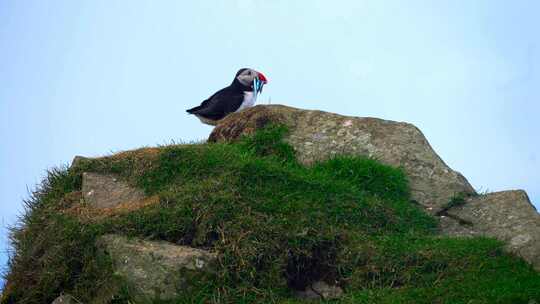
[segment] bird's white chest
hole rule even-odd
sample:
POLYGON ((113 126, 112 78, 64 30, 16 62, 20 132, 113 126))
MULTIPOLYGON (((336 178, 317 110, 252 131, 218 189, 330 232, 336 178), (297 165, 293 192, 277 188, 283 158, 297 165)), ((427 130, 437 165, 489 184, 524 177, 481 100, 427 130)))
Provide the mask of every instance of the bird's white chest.
POLYGON ((244 99, 242 103, 236 112, 240 111, 246 108, 248 108, 254 106, 255 103, 257 98, 257 94, 253 92, 246 91, 245 93, 244 91, 244 99))

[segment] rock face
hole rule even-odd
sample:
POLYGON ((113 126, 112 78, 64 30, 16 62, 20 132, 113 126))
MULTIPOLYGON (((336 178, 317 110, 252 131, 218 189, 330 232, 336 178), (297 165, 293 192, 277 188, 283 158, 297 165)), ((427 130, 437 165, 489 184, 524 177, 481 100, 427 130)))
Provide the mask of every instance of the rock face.
POLYGON ((145 197, 143 192, 130 186, 125 182, 112 175, 85 172, 82 176, 82 194, 85 202, 95 208, 111 208, 123 203, 136 202, 143 200, 145 197))
POLYGON ((338 154, 362 155, 375 158, 388 165, 403 167, 409 178, 413 198, 426 208, 428 212, 434 214, 441 210, 457 193, 476 193, 472 187, 462 175, 448 167, 433 150, 419 129, 410 124, 373 118, 348 117, 326 112, 297 109, 280 105, 261 106, 260 105, 241 112, 231 114, 219 123, 210 136, 209 141, 234 140, 243 135, 249 134, 269 123, 281 123, 288 126, 290 132, 285 140, 294 147, 300 161, 306 165, 318 160, 323 160, 338 154))
POLYGON ((473 227, 473 223, 460 221, 459 218, 453 218, 447 215, 442 215, 438 217, 439 221, 439 227, 440 231, 443 235, 463 237, 472 237, 481 234, 473 227))
POLYGON ((104 235, 98 241, 98 246, 111 256, 115 273, 129 283, 133 288, 138 299, 142 301, 149 301, 158 299, 163 300, 171 299, 194 284, 191 280, 195 274, 213 273, 216 255, 207 251, 184 246, 180 246, 161 241, 148 241, 137 239, 131 239, 118 235, 104 235))
POLYGON ((72 169, 74 167, 80 166, 80 164, 87 160, 88 160, 88 158, 78 155, 76 155, 73 159, 71 165, 72 169))
POLYGON ((520 190, 514 191, 505 191, 469 198, 464 205, 452 208, 446 212, 452 217, 471 224, 468 231, 457 231, 449 228, 443 229, 446 234, 457 236, 482 235, 493 237, 503 241, 506 245, 506 249, 522 257, 533 265, 536 269, 540 271, 540 215, 531 203, 526 193, 520 190))
POLYGON ((540 216, 529 201, 524 191, 507 191, 481 196, 477 196, 473 188, 461 174, 449 168, 433 150, 419 129, 410 124, 371 118, 350 117, 318 111, 304 110, 278 105, 269 106, 257 106, 228 116, 214 129, 209 138, 211 142, 235 140, 244 135, 250 134, 270 123, 277 123, 287 125, 290 131, 285 139, 295 150, 300 161, 305 164, 329 158, 337 154, 361 155, 375 158, 388 165, 402 167, 409 178, 412 197, 422 205, 429 214, 439 215, 441 234, 455 236, 469 236, 482 235, 496 238, 506 243, 506 249, 522 257, 540 271, 540 216), (448 209, 448 205, 452 198, 459 194, 470 195, 463 206, 448 209))

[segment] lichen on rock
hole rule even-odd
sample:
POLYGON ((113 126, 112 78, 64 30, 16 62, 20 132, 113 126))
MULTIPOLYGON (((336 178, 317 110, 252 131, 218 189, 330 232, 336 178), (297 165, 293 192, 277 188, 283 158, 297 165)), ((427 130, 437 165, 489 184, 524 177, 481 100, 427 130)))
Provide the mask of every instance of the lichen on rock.
MULTIPOLYGON (((481 235, 493 237, 506 243, 505 248, 509 251, 514 253, 531 263, 536 269, 540 271, 540 215, 531 203, 526 193, 520 190, 496 192, 484 195, 471 197, 467 199, 465 204, 452 208, 447 211, 448 215, 460 220, 472 223, 471 229, 474 231, 474 235, 481 235)), ((455 232, 448 229, 444 231, 447 235, 462 236, 467 236, 460 232, 455 232)))
POLYGON ((214 272, 216 254, 200 249, 177 245, 162 241, 150 241, 134 238, 130 239, 120 235, 109 234, 98 238, 97 246, 112 258, 114 273, 129 284, 133 291, 133 297, 140 300, 162 300, 173 299, 193 285, 192 278, 197 274, 214 272))
POLYGON ((84 172, 82 175, 82 194, 86 203, 95 208, 109 208, 117 206, 122 203, 131 202, 137 202, 141 201, 145 198, 144 193, 140 190, 130 186, 124 181, 113 175, 88 172, 84 172))

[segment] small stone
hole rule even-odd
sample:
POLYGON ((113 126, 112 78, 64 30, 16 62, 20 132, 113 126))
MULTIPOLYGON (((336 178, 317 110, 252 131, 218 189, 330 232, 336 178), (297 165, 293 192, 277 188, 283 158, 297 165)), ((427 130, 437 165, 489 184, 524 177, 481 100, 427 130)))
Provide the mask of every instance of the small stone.
POLYGON ((323 281, 318 281, 309 286, 303 291, 297 291, 296 294, 297 297, 303 299, 317 300, 320 299, 327 300, 336 299, 340 298, 343 294, 343 290, 338 286, 333 286, 323 281))
POLYGON ((319 281, 314 283, 311 287, 315 292, 321 295, 323 299, 327 300, 340 298, 343 294, 343 290, 338 286, 332 286, 323 281, 319 281))
POLYGON ((200 269, 204 267, 205 265, 205 261, 200 259, 196 259, 195 262, 195 264, 196 268, 200 269))
POLYGON ((343 127, 349 127, 353 125, 353 124, 352 120, 347 120, 343 123, 343 127))
POLYGON ((68 294, 62 294, 53 301, 52 304, 74 304, 81 303, 75 299, 75 298, 68 294))

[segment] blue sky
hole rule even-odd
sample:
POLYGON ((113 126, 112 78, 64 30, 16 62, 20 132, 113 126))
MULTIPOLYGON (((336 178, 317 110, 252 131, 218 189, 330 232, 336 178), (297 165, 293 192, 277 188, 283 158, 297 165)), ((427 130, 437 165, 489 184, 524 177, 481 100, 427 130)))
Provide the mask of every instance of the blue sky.
MULTIPOLYGON (((216 90, 228 85, 239 67, 252 67, 263 72, 271 80, 258 102, 284 104, 296 107, 324 110, 354 116, 368 116, 413 123, 419 127, 445 162, 465 175, 480 192, 524 188, 536 206, 540 208, 540 74, 539 1, 379 1, 256 0, 190 1, 76 1, 0 0, 0 191, 0 251, 6 251, 6 225, 13 223, 22 210, 21 202, 42 178, 47 168, 68 164, 75 155, 96 156, 139 147, 167 143, 173 140, 198 140, 206 138, 211 129, 185 113, 185 109, 197 105, 216 90)), ((0 266, 5 264, 6 254, 0 254, 0 266)))

